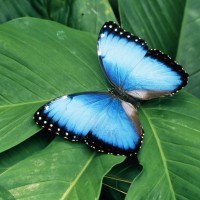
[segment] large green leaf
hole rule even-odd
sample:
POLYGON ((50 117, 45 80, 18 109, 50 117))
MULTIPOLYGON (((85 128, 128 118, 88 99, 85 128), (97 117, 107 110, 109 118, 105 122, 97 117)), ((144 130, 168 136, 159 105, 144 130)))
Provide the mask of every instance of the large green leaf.
POLYGON ((69 142, 63 142, 63 139, 57 138, 44 150, 15 165, 0 175, 0 185, 4 188, 3 191, 7 190, 8 197, 10 196, 9 192, 17 199, 33 199, 37 200, 52 199, 58 199, 62 200, 67 199, 72 200, 85 199, 90 200, 98 199, 103 175, 109 170, 111 166, 122 161, 125 158, 96 153, 83 145, 84 144, 69 142))
POLYGON ((141 119, 145 132, 144 142, 141 150, 139 154, 139 160, 143 168, 141 174, 133 182, 126 199, 163 199, 167 200, 184 199, 196 200, 200 199, 200 187, 199 189, 200 176, 196 176, 200 173, 200 125, 199 127, 200 119, 200 102, 197 98, 187 94, 188 93, 180 93, 174 97, 151 101, 145 103, 141 108, 141 119))
POLYGON ((28 16, 42 18, 52 20, 78 29, 95 33, 98 33, 100 28, 105 21, 111 20, 116 21, 116 19, 108 1, 100 0, 63 0, 34 0, 36 1, 28 0, 20 0, 20 4, 18 0, 0 0, 0 5, 2 5, 0 8, 0 23, 5 22, 15 18, 28 16))
MULTIPOLYGON (((90 90, 101 90, 107 88, 107 83, 98 64, 96 52, 96 39, 93 35, 70 29, 62 25, 49 21, 30 18, 25 18, 12 21, 8 23, 1 25, 0 30, 1 34, 0 55, 1 80, 2 82, 0 90, 1 92, 0 104, 1 118, 1 150, 7 149, 21 142, 32 135, 37 129, 32 120, 32 115, 39 106, 52 98, 68 93, 90 90)), ((29 155, 21 149, 31 142, 33 146, 33 140, 31 139, 20 145, 1 154, 1 166, 0 190, 1 198, 8 199, 16 198, 33 199, 76 199, 84 194, 87 187, 88 192, 87 199, 94 199, 98 197, 103 176, 114 164, 121 162, 125 158, 105 155, 100 155, 95 152, 90 150, 83 144, 73 144, 60 139, 53 141, 51 145, 43 151, 40 150, 46 146, 47 142, 27 148, 29 155), (31 157, 34 151, 39 153, 31 157), (92 177, 93 170, 98 171, 92 177), (81 185, 85 183, 85 188, 81 185)))
POLYGON ((200 49, 200 39, 199 35, 200 31, 200 1, 191 0, 187 0, 187 5, 186 3, 185 9, 181 32, 181 34, 179 40, 178 52, 177 57, 178 59, 187 70, 190 75, 189 83, 186 89, 193 94, 199 97, 200 97, 200 66, 199 67, 200 59, 199 55, 200 49))
POLYGON ((0 26, 0 104, 1 121, 0 126, 1 131, 0 134, 0 151, 3 151, 21 142, 35 133, 38 129, 33 124, 32 116, 36 109, 43 104, 53 98, 69 93, 90 90, 101 90, 107 88, 106 82, 98 63, 96 51, 96 39, 93 35, 70 29, 62 25, 49 21, 26 18, 13 21, 0 26))

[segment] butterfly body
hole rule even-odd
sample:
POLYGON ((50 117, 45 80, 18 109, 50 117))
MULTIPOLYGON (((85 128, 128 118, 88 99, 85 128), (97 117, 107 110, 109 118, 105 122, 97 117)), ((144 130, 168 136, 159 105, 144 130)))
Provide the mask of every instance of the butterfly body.
POLYGON ((46 129, 62 136, 66 139, 73 141, 83 140, 89 146, 101 152, 109 153, 117 155, 124 155, 128 156, 136 153, 141 145, 143 136, 143 130, 137 114, 138 100, 146 100, 163 96, 171 95, 184 87, 187 83, 188 75, 183 68, 168 56, 157 50, 148 50, 148 46, 145 41, 124 30, 113 22, 106 22, 101 29, 99 34, 97 47, 100 63, 103 70, 111 85, 112 89, 107 92, 85 92, 61 97, 54 100, 41 107, 34 115, 35 122, 46 129))
POLYGON ((132 104, 136 107, 140 106, 139 105, 139 102, 135 98, 131 96, 120 88, 113 88, 109 90, 109 92, 113 97, 114 98, 119 98, 124 101, 128 102, 132 104))

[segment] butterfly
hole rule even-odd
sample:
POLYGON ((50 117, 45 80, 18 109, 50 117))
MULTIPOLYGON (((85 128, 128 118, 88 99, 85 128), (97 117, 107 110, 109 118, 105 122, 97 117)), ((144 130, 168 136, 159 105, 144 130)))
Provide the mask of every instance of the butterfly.
POLYGON ((98 151, 112 154, 130 156, 136 154, 141 145, 144 132, 138 117, 137 110, 138 100, 147 100, 159 97, 171 95, 183 88, 187 83, 188 79, 188 75, 183 68, 167 55, 156 49, 148 49, 147 43, 142 39, 126 31, 115 23, 110 21, 105 23, 101 29, 98 38, 97 51, 101 67, 103 70, 112 87, 108 92, 86 92, 68 95, 57 98, 46 104, 37 110, 34 115, 35 122, 44 128, 61 136, 72 141, 83 141, 92 148, 98 151))

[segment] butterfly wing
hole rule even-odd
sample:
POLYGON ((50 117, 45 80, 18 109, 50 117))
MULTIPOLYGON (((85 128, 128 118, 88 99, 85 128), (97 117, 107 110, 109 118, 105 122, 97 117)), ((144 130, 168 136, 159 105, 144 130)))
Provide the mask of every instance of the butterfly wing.
POLYGON ((34 118, 37 124, 64 137, 65 138, 73 141, 82 140, 91 147, 103 152, 122 155, 130 155, 137 151, 140 145, 143 132, 140 124, 136 110, 133 105, 130 104, 119 99, 113 98, 111 94, 103 93, 81 93, 58 98, 48 103, 42 107, 35 113, 34 118))
POLYGON ((97 49, 98 47, 98 54, 101 65, 106 75, 113 85, 118 87, 122 89, 130 95, 139 99, 150 99, 162 96, 170 95, 179 90, 187 84, 188 76, 180 65, 179 65, 173 60, 168 56, 157 50, 148 50, 148 47, 145 41, 135 36, 119 27, 118 25, 113 22, 106 22, 100 31, 99 35, 97 49))

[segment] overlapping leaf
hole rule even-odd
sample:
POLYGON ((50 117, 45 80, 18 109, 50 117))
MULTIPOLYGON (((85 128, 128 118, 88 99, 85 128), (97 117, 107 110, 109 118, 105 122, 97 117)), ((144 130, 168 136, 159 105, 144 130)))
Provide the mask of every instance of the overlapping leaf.
MULTIPOLYGON (((96 38, 90 34, 85 33, 73 30, 53 22, 28 18, 24 18, 7 23, 0 26, 1 38, 0 62, 1 72, 1 91, 1 98, 0 102, 1 116, 1 147, 3 151, 21 142, 35 133, 36 129, 32 119, 32 115, 39 106, 52 98, 69 93, 90 90, 101 90, 107 88, 107 84, 98 63, 96 52, 96 38)), ((114 164, 121 162, 125 158, 106 155, 99 155, 95 152, 90 150, 83 144, 76 144, 68 143, 63 140, 57 140, 52 142, 51 146, 43 151, 32 157, 24 156, 24 162, 19 159, 10 159, 11 162, 9 167, 9 158, 1 157, 5 162, 0 165, 8 168, 2 169, 1 180, 1 191, 4 197, 13 196, 17 198, 50 199, 48 198, 63 199, 69 198, 77 199, 85 193, 85 188, 88 188, 88 194, 86 198, 93 199, 98 197, 103 176, 114 164), (93 177, 93 169, 98 172, 93 177), (85 187, 80 188, 83 183, 85 187)))
POLYGON ((49 134, 48 131, 41 130, 41 131, 31 137, 18 145, 0 154, 0 174, 8 170, 19 162, 38 152, 39 152, 47 146, 48 146, 55 136, 54 134, 49 134))
POLYGON ((100 0, 96 1, 92 0, 83 0, 85 1, 79 0, 75 0, 77 1, 72 1, 71 6, 70 4, 71 11, 68 24, 71 27, 81 30, 92 32, 98 34, 101 27, 105 22, 110 20, 112 21, 116 21, 116 19, 110 6, 108 1, 100 0))
POLYGON ((35 133, 38 129, 33 124, 32 116, 36 109, 43 104, 53 98, 69 93, 90 90, 99 90, 107 88, 105 79, 99 66, 96 53, 96 38, 92 35, 75 31, 53 22, 36 20, 28 18, 28 19, 21 19, 1 25, 0 30, 0 92, 0 112, 1 116, 0 133, 0 151, 3 151, 21 142, 35 133))
POLYGON ((128 157, 124 162, 119 164, 112 168, 112 169, 104 178, 103 182, 103 186, 102 190, 101 199, 116 199, 120 200, 121 199, 125 199, 126 195, 131 184, 135 177, 142 171, 142 167, 138 162, 137 157, 130 158, 128 157))
POLYGON ((200 97, 200 64, 199 66, 200 60, 199 54, 200 48, 200 39, 199 35, 200 29, 200 1, 191 0, 187 0, 187 5, 186 3, 185 9, 181 32, 181 34, 179 40, 178 52, 177 57, 178 59, 187 70, 190 75, 189 83, 187 87, 186 88, 188 91, 196 96, 200 97))
POLYGON ((143 146, 139 155, 140 162, 143 167, 142 172, 138 178, 134 180, 126 198, 127 199, 159 199, 159 198, 168 200, 177 199, 200 199, 200 190, 198 186, 200 179, 200 177, 196 175, 200 173, 200 162, 199 158, 200 152, 200 129, 199 125, 200 121, 200 105, 198 99, 182 92, 174 97, 157 100, 146 103, 141 109, 142 114, 141 117, 142 123, 146 131, 143 146))
POLYGON ((100 28, 105 21, 111 20, 116 21, 115 17, 108 1, 101 0, 97 1, 91 0, 78 0, 74 1, 68 0, 63 1, 59 0, 53 0, 48 1, 44 0, 38 0, 34 1, 30 0, 20 0, 20 4, 18 0, 0 0, 0 23, 2 23, 16 18, 29 16, 34 17, 52 20, 69 26, 77 29, 95 33, 98 33, 100 28))
POLYGON ((9 192, 7 196, 8 198, 10 192, 16 199, 33 199, 37 200, 48 199, 71 199, 75 200, 82 199, 98 199, 102 178, 112 165, 122 161, 123 157, 110 156, 105 154, 99 154, 85 147, 85 145, 79 143, 65 142, 61 138, 57 138, 44 150, 39 153, 20 162, 0 175, 0 185, 9 192))
POLYGON ((179 36, 181 28, 183 14, 184 12, 185 0, 176 0, 162 1, 158 0, 152 1, 128 0, 128 1, 119 0, 119 5, 121 20, 123 27, 129 30, 136 35, 146 40, 150 48, 155 48, 163 51, 169 54, 174 58, 176 57, 176 53, 179 36))

